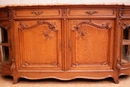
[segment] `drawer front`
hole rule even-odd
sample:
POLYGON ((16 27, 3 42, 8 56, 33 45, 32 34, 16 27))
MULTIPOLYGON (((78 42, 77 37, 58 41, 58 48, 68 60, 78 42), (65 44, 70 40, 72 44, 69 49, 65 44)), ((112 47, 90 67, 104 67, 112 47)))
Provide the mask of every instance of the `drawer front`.
POLYGON ((0 18, 5 18, 9 17, 9 12, 4 10, 0 10, 0 18))
POLYGON ((68 9, 68 15, 71 16, 113 16, 114 14, 114 10, 112 9, 68 9))
POLYGON ((123 9, 122 12, 122 16, 129 16, 130 18, 130 9, 123 9))
POLYGON ((60 16, 60 9, 28 9, 26 10, 16 10, 15 12, 15 16, 18 17, 37 17, 50 16, 60 16))

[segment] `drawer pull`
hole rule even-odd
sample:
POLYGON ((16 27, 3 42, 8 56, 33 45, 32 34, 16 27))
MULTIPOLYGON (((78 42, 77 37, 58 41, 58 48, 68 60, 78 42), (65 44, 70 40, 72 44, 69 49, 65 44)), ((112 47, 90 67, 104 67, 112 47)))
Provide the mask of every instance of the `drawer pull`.
POLYGON ((86 14, 91 15, 98 13, 97 11, 89 11, 85 12, 86 14))
POLYGON ((37 15, 37 16, 43 13, 44 12, 37 11, 39 12, 35 11, 30 13, 34 14, 37 15))

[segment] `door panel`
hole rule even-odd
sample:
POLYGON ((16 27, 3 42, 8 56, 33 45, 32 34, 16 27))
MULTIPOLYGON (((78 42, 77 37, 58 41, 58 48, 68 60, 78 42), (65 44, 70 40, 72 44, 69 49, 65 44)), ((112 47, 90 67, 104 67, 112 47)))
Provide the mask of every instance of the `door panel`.
POLYGON ((130 53, 129 55, 130 51, 130 20, 126 19, 128 20, 122 20, 122 24, 121 22, 122 26, 121 29, 122 27, 122 48, 121 46, 122 50, 121 59, 121 64, 124 66, 130 65, 130 53))
POLYGON ((103 68, 108 69, 112 68, 113 46, 113 41, 114 27, 114 21, 112 20, 77 20, 69 20, 69 38, 68 42, 69 54, 70 54, 68 58, 69 58, 70 62, 71 61, 68 67, 69 67, 68 69, 72 70, 74 69, 78 70, 86 69, 84 70, 92 69, 96 70, 105 69, 103 68), (110 52, 111 49, 111 54, 110 52))
POLYGON ((60 20, 42 20, 40 21, 18 21, 16 22, 18 29, 17 28, 18 36, 19 47, 20 49, 18 51, 20 55, 19 56, 20 59, 18 65, 19 65, 19 69, 24 69, 24 70, 28 68, 31 69, 38 70, 36 69, 49 70, 61 70, 62 66, 61 60, 62 62, 61 55, 61 24, 60 20))

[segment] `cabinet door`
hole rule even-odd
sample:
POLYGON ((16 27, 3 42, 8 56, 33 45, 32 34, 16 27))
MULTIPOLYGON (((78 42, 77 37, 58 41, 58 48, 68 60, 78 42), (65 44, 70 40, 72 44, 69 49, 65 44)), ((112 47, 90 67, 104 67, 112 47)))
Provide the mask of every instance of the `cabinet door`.
POLYGON ((121 72, 120 73, 124 75, 129 75, 130 73, 130 8, 126 8, 128 7, 125 8, 121 10, 120 11, 122 20, 121 21, 121 28, 120 26, 121 30, 120 28, 121 32, 121 40, 122 38, 121 42, 122 40, 121 49, 121 72))
POLYGON ((0 73, 7 75, 11 75, 10 64, 12 59, 10 58, 12 58, 12 54, 11 41, 11 32, 10 34, 11 30, 11 27, 9 22, 5 21, 1 21, 0 24, 0 73))
POLYGON ((114 20, 69 20, 69 25, 68 32, 69 30, 68 48, 68 54, 69 54, 67 58, 67 63, 69 63, 67 67, 69 71, 70 70, 107 70, 112 69, 113 61, 113 57, 114 33, 114 20))
POLYGON ((123 20, 122 23, 122 60, 121 64, 124 65, 128 65, 129 64, 130 66, 130 20, 123 20))
POLYGON ((15 45, 16 45, 18 49, 16 49, 17 55, 16 53, 16 58, 18 69, 19 70, 45 70, 62 70, 62 66, 61 51, 61 21, 59 20, 40 20, 36 21, 36 20, 34 21, 16 21, 16 25, 15 34, 16 34, 15 41, 15 45))

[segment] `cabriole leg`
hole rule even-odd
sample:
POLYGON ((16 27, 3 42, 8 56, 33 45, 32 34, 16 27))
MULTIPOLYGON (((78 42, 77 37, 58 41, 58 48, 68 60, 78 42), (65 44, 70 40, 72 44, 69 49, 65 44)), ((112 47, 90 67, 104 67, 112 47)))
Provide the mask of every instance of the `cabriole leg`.
POLYGON ((119 77, 115 77, 113 78, 115 83, 118 84, 119 82, 119 77))
POLYGON ((13 84, 19 83, 18 82, 19 78, 17 76, 13 76, 13 84))

